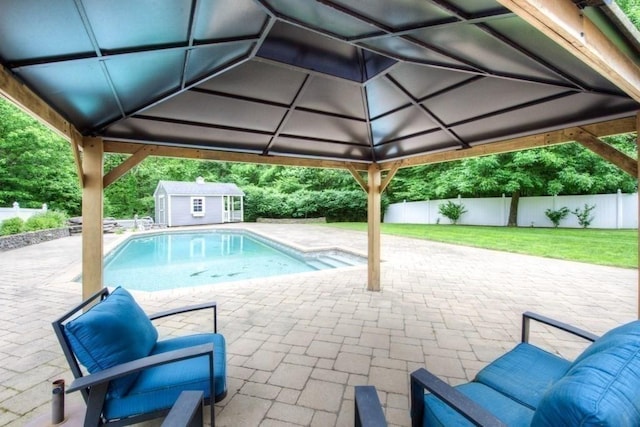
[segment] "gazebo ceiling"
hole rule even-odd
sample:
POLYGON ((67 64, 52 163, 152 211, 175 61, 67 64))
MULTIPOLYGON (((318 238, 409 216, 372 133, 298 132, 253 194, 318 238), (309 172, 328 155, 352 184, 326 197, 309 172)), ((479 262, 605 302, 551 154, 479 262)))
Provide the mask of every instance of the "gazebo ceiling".
MULTIPOLYGON (((260 154, 376 163, 444 150, 454 150, 535 133, 632 116, 639 108, 638 103, 615 85, 495 0, 316 0, 111 0, 58 0, 54 2, 11 0, 2 2, 0 17, 0 59, 2 64, 84 134, 103 137, 108 140, 260 154)), ((600 26, 636 64, 640 62, 637 41, 624 32, 602 2, 573 1, 600 26)))

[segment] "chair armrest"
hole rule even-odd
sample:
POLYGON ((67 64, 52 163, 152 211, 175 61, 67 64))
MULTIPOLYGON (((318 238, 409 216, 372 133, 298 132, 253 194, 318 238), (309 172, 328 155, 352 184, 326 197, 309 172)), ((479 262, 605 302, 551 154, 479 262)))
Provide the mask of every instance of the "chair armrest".
POLYGON ((385 419, 384 414, 376 390, 374 386, 355 386, 355 427, 387 427, 387 423, 385 419))
POLYGON ((539 322, 556 328, 582 338, 592 342, 598 339, 599 336, 590 332, 556 320, 531 312, 524 312, 522 320, 522 342, 528 343, 529 341, 530 320, 534 320, 539 322))
POLYGON ((411 409, 412 427, 423 426, 424 406, 424 398, 425 390, 427 390, 464 417, 476 426, 507 427, 504 423, 488 411, 469 398, 428 371, 423 367, 410 374, 411 398, 411 409))
POLYGON ((209 354, 213 358, 214 345, 212 343, 204 344, 166 352, 142 358, 115 366, 95 373, 80 377, 73 381, 71 385, 67 390, 68 393, 106 383, 118 378, 152 367, 209 354))
POLYGON ((154 320, 178 314, 186 313, 199 310, 211 308, 213 309, 214 333, 217 333, 217 302, 213 301, 200 304, 181 307, 157 313, 148 316, 150 320, 154 320))

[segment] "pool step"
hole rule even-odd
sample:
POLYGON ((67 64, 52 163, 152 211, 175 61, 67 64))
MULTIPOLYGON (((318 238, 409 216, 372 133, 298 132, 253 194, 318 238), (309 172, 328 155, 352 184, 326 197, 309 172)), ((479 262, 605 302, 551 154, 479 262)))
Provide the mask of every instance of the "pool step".
POLYGON ((338 255, 322 255, 312 260, 308 260, 307 263, 315 268, 320 269, 337 268, 356 265, 359 263, 355 262, 347 257, 343 257, 338 255))

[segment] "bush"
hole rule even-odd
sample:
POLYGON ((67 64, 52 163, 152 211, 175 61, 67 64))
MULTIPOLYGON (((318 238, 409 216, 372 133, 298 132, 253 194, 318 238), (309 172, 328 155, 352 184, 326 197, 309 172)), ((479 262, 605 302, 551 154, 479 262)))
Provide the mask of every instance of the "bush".
POLYGON ((467 211, 462 203, 456 204, 451 201, 448 201, 444 204, 439 204, 439 212, 450 220, 452 224, 457 224, 457 222, 463 214, 467 212, 467 211))
POLYGON ((586 228, 590 225, 594 218, 593 216, 590 216, 591 211, 597 206, 595 205, 588 206, 585 202, 584 209, 577 208, 571 212, 577 217, 579 223, 582 228, 586 228))
POLYGON ((34 231, 47 229, 58 228, 63 227, 67 220, 66 214, 56 211, 48 211, 46 212, 37 214, 32 216, 28 218, 24 226, 25 231, 34 231))
POLYGON ((20 217, 10 218, 5 220, 0 223, 0 235, 5 236, 7 235, 18 234, 24 231, 24 222, 20 217))
MULTIPOLYGON (((360 190, 331 190, 317 191, 301 190, 290 194, 282 193, 277 190, 261 188, 256 186, 247 186, 242 189, 245 193, 244 208, 244 215, 245 221, 255 221, 258 217, 269 218, 303 218, 326 217, 329 222, 348 221, 367 221, 367 194, 360 190)), ((382 211, 388 204, 388 200, 383 196, 382 203, 382 211)))
POLYGON ((561 220, 565 219, 568 215, 570 212, 568 208, 566 207, 562 207, 562 208, 558 210, 546 209, 545 214, 553 224, 556 229, 559 225, 561 220))

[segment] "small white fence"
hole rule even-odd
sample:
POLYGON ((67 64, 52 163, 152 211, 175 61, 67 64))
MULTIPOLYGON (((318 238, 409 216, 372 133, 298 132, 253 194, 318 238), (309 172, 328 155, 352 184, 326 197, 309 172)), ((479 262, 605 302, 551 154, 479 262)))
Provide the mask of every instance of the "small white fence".
MULTIPOLYGON (((552 223, 545 214, 546 209, 558 210, 565 206, 571 210, 584 209, 585 204, 596 207, 590 212, 593 219, 590 228, 611 228, 615 229, 628 228, 632 229, 638 227, 638 193, 626 194, 619 192, 615 194, 593 195, 521 197, 519 203, 517 225, 523 227, 553 227, 552 223)), ((439 213, 439 205, 445 203, 449 200, 455 203, 462 203, 467 212, 462 215, 458 223, 468 225, 507 226, 511 198, 503 196, 495 198, 461 198, 397 203, 389 205, 384 216, 384 223, 443 224, 449 224, 450 220, 439 213)), ((573 228, 580 228, 576 215, 570 214, 560 222, 560 227, 573 228)))
POLYGON ((21 208, 18 202, 14 202, 12 207, 5 208, 0 206, 0 222, 10 218, 20 217, 21 219, 26 220, 35 214, 47 212, 47 205, 43 204, 41 209, 21 208))

